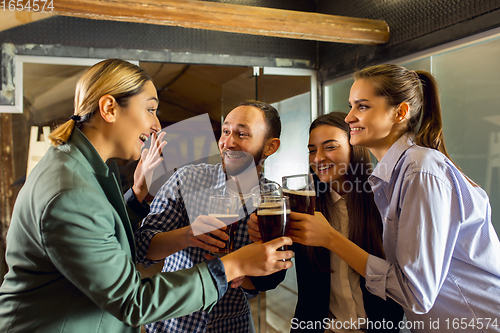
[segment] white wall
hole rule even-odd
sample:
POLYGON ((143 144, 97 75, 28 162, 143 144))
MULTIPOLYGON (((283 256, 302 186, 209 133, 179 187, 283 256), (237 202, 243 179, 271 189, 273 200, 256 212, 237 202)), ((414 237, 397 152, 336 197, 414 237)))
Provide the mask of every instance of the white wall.
POLYGON ((273 105, 279 112, 282 124, 281 141, 281 145, 278 151, 267 159, 265 163, 265 176, 269 179, 281 184, 281 180, 282 176, 307 173, 308 171, 308 151, 307 147, 308 141, 308 132, 311 121, 310 112, 310 93, 304 93, 304 94, 293 97, 274 104, 273 105))

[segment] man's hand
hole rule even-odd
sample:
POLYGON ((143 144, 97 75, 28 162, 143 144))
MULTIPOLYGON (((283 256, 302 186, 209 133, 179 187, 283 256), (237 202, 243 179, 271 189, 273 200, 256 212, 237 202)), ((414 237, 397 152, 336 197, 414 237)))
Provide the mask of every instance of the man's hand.
POLYGON ((257 220, 257 215, 254 213, 250 215, 250 218, 248 222, 247 221, 248 232, 250 240, 254 242, 258 242, 262 240, 261 237, 257 220))
POLYGON ((186 227, 186 235, 188 246, 198 247, 206 250, 210 252, 218 252, 219 248, 223 248, 227 245, 223 241, 229 240, 229 236, 222 230, 227 228, 226 224, 212 216, 200 215, 192 222, 190 226, 186 227))

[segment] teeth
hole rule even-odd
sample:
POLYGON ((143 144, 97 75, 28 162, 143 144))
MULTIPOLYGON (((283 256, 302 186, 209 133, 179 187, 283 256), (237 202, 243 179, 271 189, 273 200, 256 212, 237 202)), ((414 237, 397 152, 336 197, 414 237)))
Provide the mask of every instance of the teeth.
POLYGON ((143 134, 140 135, 140 140, 142 140, 144 142, 149 138, 145 135, 143 134))
POLYGON ((334 166, 332 165, 328 166, 322 166, 318 167, 319 172, 320 171, 323 171, 328 169, 334 166))
POLYGON ((227 157, 232 159, 233 158, 238 158, 242 157, 242 154, 238 153, 228 153, 226 152, 225 154, 227 157))
POLYGON ((359 127, 357 128, 351 128, 351 131, 360 131, 364 128, 359 127))

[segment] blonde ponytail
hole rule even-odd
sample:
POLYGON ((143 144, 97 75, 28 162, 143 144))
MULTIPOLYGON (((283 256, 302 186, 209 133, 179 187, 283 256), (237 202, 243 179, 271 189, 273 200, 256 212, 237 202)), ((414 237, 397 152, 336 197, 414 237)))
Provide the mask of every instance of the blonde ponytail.
POLYGON ((99 109, 99 100, 102 96, 107 95, 113 96, 121 107, 125 107, 128 103, 129 98, 141 92, 145 83, 152 80, 150 76, 141 68, 129 62, 119 59, 109 59, 100 62, 92 66, 85 72, 76 85, 73 116, 67 121, 53 130, 49 137, 50 141, 54 146, 58 146, 67 142, 74 130, 75 126, 82 126, 92 119, 95 111, 99 109))
POLYGON ((56 146, 56 147, 62 144, 67 142, 73 131, 76 125, 76 121, 72 119, 71 119, 55 128, 49 135, 49 140, 51 141, 52 145, 56 146))

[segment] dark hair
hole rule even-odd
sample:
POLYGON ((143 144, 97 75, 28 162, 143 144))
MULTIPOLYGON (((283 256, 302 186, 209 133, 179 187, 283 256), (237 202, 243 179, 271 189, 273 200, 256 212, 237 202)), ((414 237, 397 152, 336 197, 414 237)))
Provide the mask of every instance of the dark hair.
MULTIPOLYGON (((347 172, 345 181, 361 185, 348 192, 346 196, 348 214, 349 230, 349 239, 366 251, 371 254, 383 258, 385 257, 383 249, 382 236, 383 228, 380 214, 376 206, 368 179, 373 167, 368 149, 364 147, 351 145, 351 153, 349 167, 347 172)), ((330 184, 325 184, 320 181, 318 177, 314 174, 316 193, 316 210, 319 211, 329 220, 337 218, 338 211, 333 210, 334 205, 331 194, 331 189, 330 184), (328 189, 326 192, 318 189, 328 189)), ((348 114, 341 112, 332 112, 327 114, 320 116, 310 124, 309 132, 322 125, 332 126, 343 130, 349 142, 350 136, 350 127, 344 120, 348 114)), ((320 253, 329 253, 313 247, 308 247, 308 251, 313 260, 317 262, 319 268, 322 269, 329 263, 330 258, 320 253)))
POLYGON ((267 130, 267 134, 266 139, 273 138, 280 138, 281 130, 281 122, 279 114, 277 110, 271 105, 264 102, 259 101, 255 100, 247 100, 240 103, 239 106, 251 106, 255 107, 259 109, 263 112, 264 119, 266 123, 267 130))
POLYGON ((356 72, 354 75, 354 80, 363 79, 370 80, 374 85, 376 94, 387 99, 388 104, 395 107, 404 102, 408 103, 410 107, 410 119, 408 125, 408 132, 412 132, 415 136, 415 143, 418 145, 438 150, 451 160, 446 150, 442 129, 442 119, 440 102, 436 80, 429 72, 421 70, 415 71, 411 71, 402 66, 390 64, 383 64, 369 67, 356 72))

